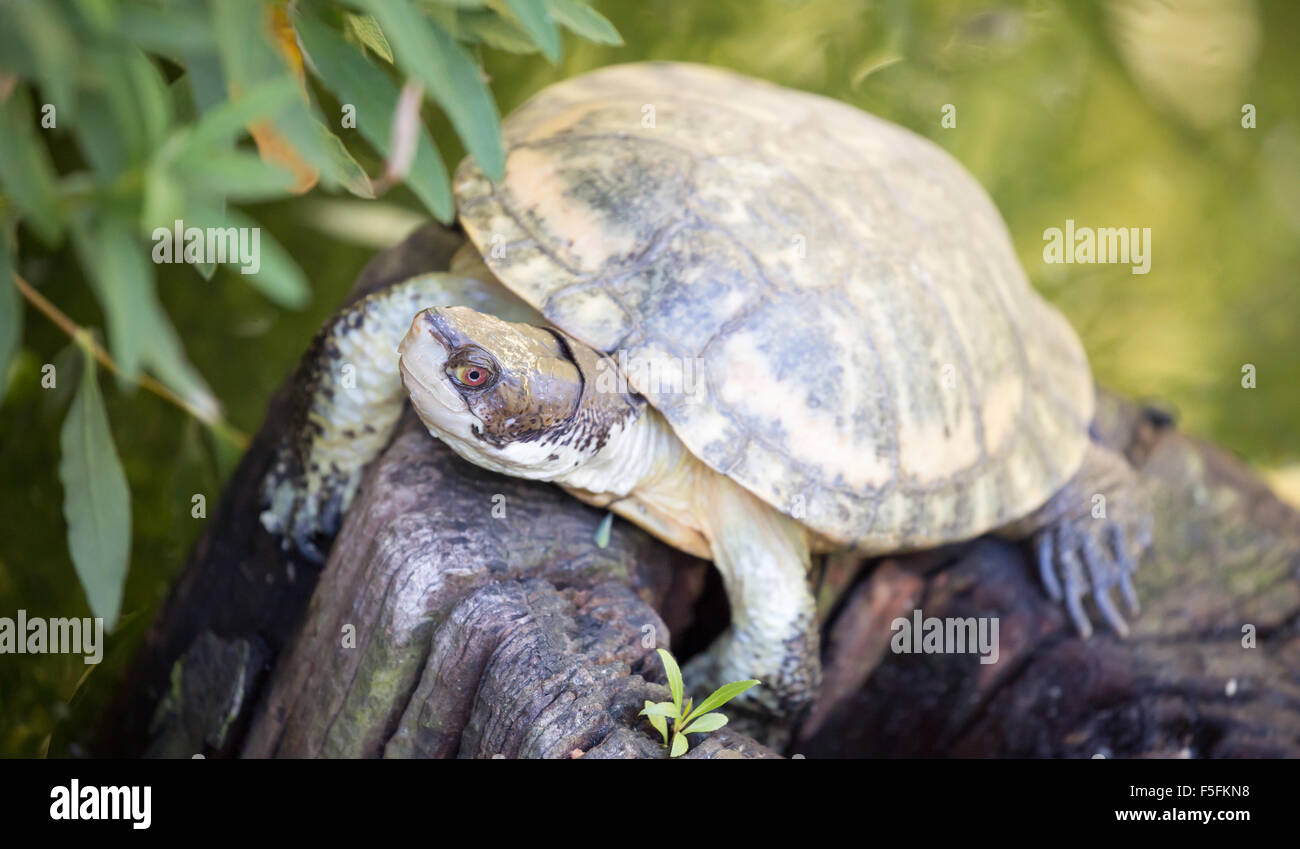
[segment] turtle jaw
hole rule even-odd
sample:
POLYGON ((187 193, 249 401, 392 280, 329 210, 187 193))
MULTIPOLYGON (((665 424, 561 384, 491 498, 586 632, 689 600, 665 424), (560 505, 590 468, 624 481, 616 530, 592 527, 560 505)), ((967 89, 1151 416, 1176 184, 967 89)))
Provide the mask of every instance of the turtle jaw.
POLYGON ((451 347, 439 329, 432 310, 426 310, 416 315, 408 332, 399 345, 399 367, 406 390, 420 419, 432 433, 447 442, 466 441, 472 439, 474 415, 466 401, 452 386, 444 370, 451 347))

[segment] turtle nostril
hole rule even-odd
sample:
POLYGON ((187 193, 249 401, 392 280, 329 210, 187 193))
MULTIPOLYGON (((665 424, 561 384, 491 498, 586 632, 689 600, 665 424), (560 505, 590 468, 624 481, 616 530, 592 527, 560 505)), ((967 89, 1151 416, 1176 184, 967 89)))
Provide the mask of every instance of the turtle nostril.
POLYGON ((429 309, 422 312, 421 317, 424 325, 428 333, 437 341, 441 341, 441 335, 439 331, 439 324, 434 315, 433 310, 429 309))

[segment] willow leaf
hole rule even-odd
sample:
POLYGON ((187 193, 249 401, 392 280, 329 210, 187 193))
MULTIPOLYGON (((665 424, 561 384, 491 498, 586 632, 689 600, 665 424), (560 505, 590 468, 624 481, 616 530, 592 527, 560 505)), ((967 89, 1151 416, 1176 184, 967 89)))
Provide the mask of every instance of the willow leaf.
POLYGON ((94 358, 86 351, 84 371, 79 389, 62 426, 59 474, 64 490, 63 510, 66 522, 69 552, 93 615, 104 619, 106 627, 112 628, 118 618, 128 563, 131 539, 130 495, 123 469, 114 444, 96 375, 94 358))
POLYGON ((558 23, 582 37, 595 43, 615 46, 622 45, 623 41, 616 29, 606 18, 594 9, 579 0, 545 0, 550 13, 558 23))
POLYGON ((537 44, 546 58, 553 63, 558 63, 561 57, 561 43, 558 27, 548 11, 545 0, 505 0, 506 5, 520 24, 537 44))

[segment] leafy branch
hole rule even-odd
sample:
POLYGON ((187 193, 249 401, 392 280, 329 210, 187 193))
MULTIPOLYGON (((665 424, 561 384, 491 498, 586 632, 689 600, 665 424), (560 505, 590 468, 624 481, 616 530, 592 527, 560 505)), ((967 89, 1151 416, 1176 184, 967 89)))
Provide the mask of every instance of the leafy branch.
MULTIPOLYGON (((90 330, 77 324, 43 296, 14 270, 12 276, 13 283, 26 300, 35 307, 97 361, 115 374, 122 375, 122 370, 107 351, 95 341, 90 330)), ((164 385, 147 374, 140 374, 135 379, 136 384, 183 410, 238 445, 241 449, 247 446, 248 436, 231 425, 222 416, 219 409, 209 406, 201 408, 178 396, 164 385)))

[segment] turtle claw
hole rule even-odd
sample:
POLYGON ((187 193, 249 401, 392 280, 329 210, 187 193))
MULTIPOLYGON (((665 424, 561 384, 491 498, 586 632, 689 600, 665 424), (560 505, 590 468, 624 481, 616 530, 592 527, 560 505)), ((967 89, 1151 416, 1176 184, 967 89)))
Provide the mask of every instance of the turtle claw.
MULTIPOLYGON (((1126 542, 1123 527, 1118 524, 1110 524, 1108 533, 1111 552, 1120 568, 1119 587, 1130 615, 1135 616, 1139 614, 1141 608, 1137 593, 1131 577, 1137 568, 1137 563, 1126 542)), ((1136 541, 1139 548, 1143 550, 1150 545, 1150 534, 1149 523, 1145 523, 1143 528, 1139 530, 1136 541)))
POLYGON ((288 540, 292 538, 294 546, 300 554, 313 563, 320 564, 324 562, 326 556, 315 543, 313 538, 316 534, 316 530, 305 525, 296 527, 291 536, 285 536, 284 545, 288 547, 288 540))
POLYGON ((1083 576, 1077 553, 1073 546, 1062 546, 1062 541, 1068 537, 1067 529, 1062 529, 1056 534, 1057 546, 1057 562, 1064 570, 1065 596, 1067 609, 1073 622, 1083 638, 1089 638, 1093 631, 1091 623, 1083 608, 1083 599, 1087 592, 1087 582, 1083 576))
POLYGON ((1033 543, 1040 576, 1047 594, 1055 601, 1064 602, 1071 620, 1083 639, 1091 636, 1093 628, 1082 602, 1088 596, 1102 618, 1118 636, 1127 638, 1131 629, 1116 604, 1112 591, 1118 589, 1130 617, 1138 614, 1140 607, 1132 577, 1144 546, 1142 539, 1150 540, 1149 518, 1145 518, 1132 530, 1111 519, 1094 519, 1090 515, 1080 518, 1064 518, 1038 532, 1033 543))
POLYGON ((1105 560, 1093 536, 1084 534, 1081 538, 1080 550, 1091 580, 1094 603, 1112 629, 1122 637, 1128 637, 1129 627, 1115 606, 1111 591, 1119 582, 1119 576, 1122 572, 1122 565, 1117 561, 1109 561, 1105 560), (1119 568, 1112 570, 1111 562, 1115 563, 1119 568))
POLYGON ((1053 562, 1052 551, 1054 543, 1053 535, 1050 530, 1039 534, 1036 544, 1040 578, 1051 599, 1058 602, 1062 601, 1064 597, 1061 586, 1053 569, 1053 562))

